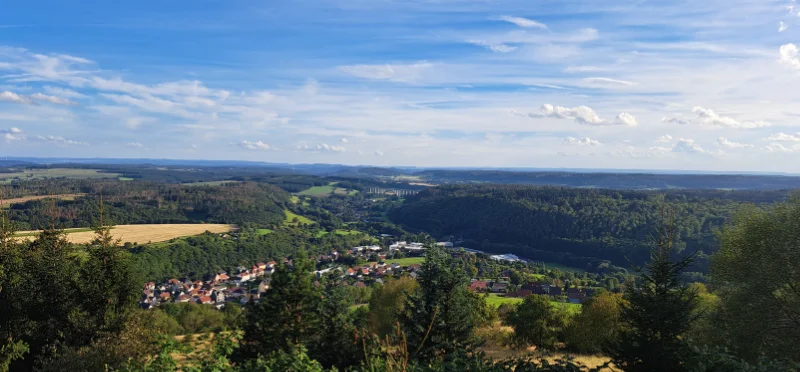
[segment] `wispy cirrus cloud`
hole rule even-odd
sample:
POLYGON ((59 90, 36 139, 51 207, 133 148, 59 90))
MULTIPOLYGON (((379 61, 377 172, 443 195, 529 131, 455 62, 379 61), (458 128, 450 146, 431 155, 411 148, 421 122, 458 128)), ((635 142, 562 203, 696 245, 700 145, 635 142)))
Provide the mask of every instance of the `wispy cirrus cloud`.
POLYGON ((491 19, 496 20, 503 21, 511 23, 523 28, 528 28, 549 29, 546 25, 540 22, 525 18, 521 17, 505 16, 500 16, 491 19))
POLYGON ((507 45, 503 44, 490 43, 480 40, 468 40, 467 43, 478 46, 483 47, 497 53, 508 53, 513 51, 517 49, 517 47, 507 45))

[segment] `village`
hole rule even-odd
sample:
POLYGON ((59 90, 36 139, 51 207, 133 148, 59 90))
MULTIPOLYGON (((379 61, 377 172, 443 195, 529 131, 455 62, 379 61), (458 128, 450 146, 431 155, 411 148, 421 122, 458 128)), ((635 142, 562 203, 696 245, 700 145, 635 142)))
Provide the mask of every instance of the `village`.
MULTIPOLYGON (((144 309, 151 309, 165 303, 194 303, 208 305, 221 309, 228 303, 246 304, 250 302, 258 303, 262 297, 270 288, 270 277, 280 263, 276 261, 256 263, 249 267, 239 266, 231 273, 222 271, 204 281, 198 279, 182 278, 172 278, 162 283, 149 282, 145 283, 139 304, 144 309)), ((396 262, 387 263, 390 257, 418 257, 420 262, 426 248, 424 243, 399 241, 391 245, 386 249, 378 245, 360 246, 349 249, 343 254, 337 251, 331 251, 328 255, 310 256, 320 266, 328 266, 312 272, 316 277, 315 286, 324 277, 338 278, 342 284, 359 288, 364 288, 377 284, 383 284, 386 279, 407 276, 415 279, 420 275, 420 263, 403 264, 396 262), (365 263, 351 265, 341 264, 346 256, 365 263)), ((566 301, 572 303, 582 303, 594 293, 594 289, 562 288, 551 283, 530 283, 511 289, 507 271, 503 271, 497 279, 472 279, 468 288, 475 293, 491 293, 508 297, 524 297, 534 294, 555 297, 565 297, 566 301)), ((454 247, 452 242, 438 242, 437 246, 448 249, 454 256, 466 252, 470 254, 483 252, 454 247)), ((512 254, 488 256, 497 261, 514 262, 523 260, 512 254)), ((284 257, 282 264, 292 267, 292 261, 284 257)))

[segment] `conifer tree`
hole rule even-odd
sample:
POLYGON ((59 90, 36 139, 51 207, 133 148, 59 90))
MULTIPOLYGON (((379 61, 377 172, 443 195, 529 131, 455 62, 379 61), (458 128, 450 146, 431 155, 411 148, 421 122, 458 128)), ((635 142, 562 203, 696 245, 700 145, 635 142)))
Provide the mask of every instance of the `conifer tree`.
POLYGON ((643 284, 638 288, 628 287, 622 309, 621 320, 622 326, 618 341, 609 348, 608 353, 612 358, 614 364, 626 371, 645 371, 664 372, 685 370, 685 364, 691 357, 691 350, 682 338, 690 328, 696 317, 695 310, 698 296, 694 289, 681 283, 680 275, 693 261, 693 255, 672 262, 670 255, 677 231, 674 213, 662 212, 662 220, 651 253, 651 261, 643 267, 635 267, 643 284))

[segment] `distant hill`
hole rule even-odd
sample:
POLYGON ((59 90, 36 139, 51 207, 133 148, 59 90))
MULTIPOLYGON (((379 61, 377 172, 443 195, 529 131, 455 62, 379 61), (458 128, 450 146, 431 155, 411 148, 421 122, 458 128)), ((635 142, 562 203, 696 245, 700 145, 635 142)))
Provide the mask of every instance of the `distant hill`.
POLYGON ((518 185, 446 185, 425 190, 417 195, 408 197, 403 205, 389 212, 390 220, 411 229, 428 232, 437 237, 452 236, 463 239, 466 247, 496 253, 514 253, 528 258, 596 269, 603 259, 619 266, 629 266, 628 260, 639 265, 649 258, 649 239, 659 222, 663 205, 675 209, 680 223, 680 242, 675 251, 684 254, 700 251, 701 255, 695 270, 704 271, 707 266, 706 256, 718 249, 714 232, 746 203, 765 204, 787 198, 787 192, 769 191, 678 190, 665 192, 567 188, 518 185))

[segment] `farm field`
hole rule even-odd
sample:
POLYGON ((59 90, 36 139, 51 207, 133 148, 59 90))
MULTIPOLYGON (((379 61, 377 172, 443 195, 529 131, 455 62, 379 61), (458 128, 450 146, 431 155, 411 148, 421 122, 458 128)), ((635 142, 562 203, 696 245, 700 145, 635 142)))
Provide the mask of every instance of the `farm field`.
POLYGON ((424 261, 424 257, 405 257, 407 258, 385 260, 387 261, 384 261, 388 264, 397 263, 402 266, 406 266, 416 264, 420 264, 424 261))
POLYGON ((4 206, 8 206, 12 204, 23 203, 33 200, 39 200, 44 199, 53 198, 61 200, 73 200, 77 197, 83 196, 86 194, 61 194, 59 195, 51 195, 29 196, 17 198, 9 199, 3 201, 4 206))
POLYGON ((549 262, 544 262, 545 268, 548 269, 554 269, 556 268, 564 272, 570 271, 571 272, 585 272, 585 270, 580 268, 553 263, 549 262))
POLYGON ((29 169, 18 172, 10 173, 0 173, 0 184, 9 183, 14 179, 27 180, 55 178, 93 179, 114 178, 118 179, 121 175, 117 173, 102 173, 98 170, 94 169, 53 168, 51 169, 29 169))
MULTIPOLYGON (((220 224, 144 224, 142 225, 121 225, 112 227, 112 235, 116 238, 121 239, 123 243, 127 242, 144 244, 150 242, 158 242, 167 241, 176 238, 201 234, 207 231, 214 233, 221 233, 230 231, 236 229, 236 225, 220 224)), ((74 229, 74 233, 67 229, 67 237, 70 242, 78 244, 90 242, 94 237, 94 232, 90 229, 74 229)), ((16 236, 31 238, 36 235, 36 231, 24 231, 18 233, 16 236)))
MULTIPOLYGON (((514 297, 506 297, 493 293, 488 295, 487 300, 487 304, 497 307, 505 303, 512 304, 517 304, 522 302, 524 298, 514 297)), ((554 307, 561 308, 565 308, 568 312, 572 313, 576 313, 580 311, 582 304, 574 304, 562 302, 551 301, 551 303, 554 307)))

